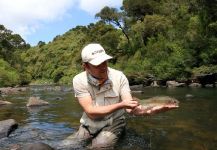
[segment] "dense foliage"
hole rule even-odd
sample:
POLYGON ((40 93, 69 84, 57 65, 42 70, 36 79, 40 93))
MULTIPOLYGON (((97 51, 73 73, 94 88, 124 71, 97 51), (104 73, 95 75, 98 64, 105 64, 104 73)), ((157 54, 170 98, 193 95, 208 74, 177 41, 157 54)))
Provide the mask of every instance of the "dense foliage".
MULTIPOLYGON (((124 0, 121 9, 105 7, 95 16, 100 20, 96 23, 92 23, 87 26, 78 26, 68 31, 62 35, 57 35, 53 40, 47 44, 41 40, 37 46, 27 49, 28 45, 17 35, 8 34, 13 36, 12 46, 9 37, 0 32, 0 53, 1 61, 0 66, 2 71, 2 66, 10 66, 17 69, 16 73, 9 69, 17 78, 11 78, 11 81, 19 78, 24 82, 27 82, 31 79, 36 82, 51 83, 71 83, 73 76, 82 70, 80 54, 82 47, 86 44, 92 42, 97 42, 102 44, 109 54, 114 56, 114 59, 110 61, 110 65, 125 72, 128 77, 132 77, 141 80, 147 76, 151 76, 158 80, 185 80, 199 74, 206 73, 216 73, 217 63, 217 0, 194 0, 190 1, 186 0, 181 1, 177 0, 124 0), (22 79, 29 79, 24 81, 22 79)), ((5 73, 0 72, 0 77, 4 75, 9 76, 5 73)), ((7 84, 0 82, 0 86, 7 84)))
POLYGON ((20 54, 30 48, 30 45, 25 43, 25 42, 21 37, 21 36, 17 34, 13 34, 12 31, 11 31, 7 29, 2 25, 0 25, 0 87, 3 86, 11 86, 16 85, 29 83, 31 80, 31 75, 27 75, 22 64, 22 60, 20 58, 20 54))

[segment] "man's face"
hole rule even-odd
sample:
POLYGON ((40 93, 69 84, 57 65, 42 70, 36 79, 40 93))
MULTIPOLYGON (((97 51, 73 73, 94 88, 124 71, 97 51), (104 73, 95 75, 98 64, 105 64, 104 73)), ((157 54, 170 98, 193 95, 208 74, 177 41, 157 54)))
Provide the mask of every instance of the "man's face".
POLYGON ((96 78, 100 80, 103 79, 107 79, 108 75, 107 74, 108 67, 107 66, 107 61, 104 62, 97 66, 91 65, 90 63, 86 63, 85 66, 86 71, 96 78))

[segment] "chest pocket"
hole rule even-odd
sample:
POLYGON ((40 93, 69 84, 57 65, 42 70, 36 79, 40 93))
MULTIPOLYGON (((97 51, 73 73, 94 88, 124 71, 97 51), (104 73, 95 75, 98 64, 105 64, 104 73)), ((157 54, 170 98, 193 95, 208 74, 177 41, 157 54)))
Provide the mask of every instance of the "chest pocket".
POLYGON ((120 97, 118 93, 118 92, 113 89, 106 91, 104 97, 105 101, 105 105, 108 105, 118 103, 120 101, 120 97))
POLYGON ((120 97, 118 91, 113 88, 114 87, 109 86, 105 86, 101 89, 99 90, 96 88, 89 85, 88 87, 88 91, 90 92, 93 102, 93 105, 98 106, 103 106, 112 104, 117 103, 120 101, 120 97))

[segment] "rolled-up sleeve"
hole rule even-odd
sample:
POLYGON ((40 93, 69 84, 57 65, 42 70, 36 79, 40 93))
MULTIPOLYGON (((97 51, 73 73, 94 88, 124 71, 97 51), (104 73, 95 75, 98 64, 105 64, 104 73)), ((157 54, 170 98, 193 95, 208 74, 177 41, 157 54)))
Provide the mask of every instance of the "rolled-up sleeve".
POLYGON ((128 93, 132 93, 131 92, 129 85, 128 79, 126 77, 123 73, 121 73, 120 84, 120 94, 122 98, 124 95, 124 94, 128 93))
POLYGON ((73 79, 73 87, 75 95, 75 97, 83 97, 90 96, 90 94, 88 90, 87 85, 84 80, 83 81, 80 77, 79 79, 79 76, 75 76, 73 79))

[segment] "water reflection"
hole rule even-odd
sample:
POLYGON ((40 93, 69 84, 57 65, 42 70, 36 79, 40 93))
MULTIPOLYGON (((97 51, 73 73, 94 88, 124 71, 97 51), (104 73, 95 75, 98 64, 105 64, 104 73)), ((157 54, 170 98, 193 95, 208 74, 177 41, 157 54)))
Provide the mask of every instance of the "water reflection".
MULTIPOLYGON (((202 88, 197 89, 185 88, 165 89, 167 88, 145 88, 143 93, 134 93, 135 96, 141 99, 149 98, 155 96, 170 96, 174 97, 180 101, 180 108, 164 113, 153 116, 143 117, 127 116, 127 128, 125 136, 120 141, 116 147, 117 150, 129 150, 133 149, 142 150, 146 149, 157 150, 181 150, 185 149, 204 150, 215 150, 217 146, 217 130, 216 126, 217 118, 217 103, 216 99, 217 93, 217 89, 209 88, 206 89, 202 88), (186 97, 187 94, 192 95, 191 97, 186 97)), ((21 144, 31 142, 44 142, 51 145, 54 145, 68 136, 75 132, 80 123, 79 122, 82 112, 82 111, 78 103, 74 98, 70 87, 64 87, 54 90, 50 87, 45 87, 41 86, 38 88, 35 86, 30 88, 30 90, 17 94, 4 97, 4 99, 13 103, 12 105, 0 107, 0 120, 3 120, 11 118, 15 119, 19 124, 19 128, 7 138, 0 139, 0 145, 1 149, 8 149, 17 144, 21 144), (27 108, 26 104, 30 96, 38 96, 42 99, 49 102, 51 105, 35 108, 27 108)))

